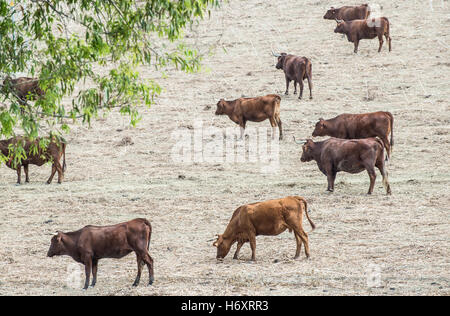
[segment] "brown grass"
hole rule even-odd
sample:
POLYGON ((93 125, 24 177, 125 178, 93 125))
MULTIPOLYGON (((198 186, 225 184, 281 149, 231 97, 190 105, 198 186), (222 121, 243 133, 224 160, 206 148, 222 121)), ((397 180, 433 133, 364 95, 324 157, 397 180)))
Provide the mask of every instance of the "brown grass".
MULTIPOLYGON (((276 2, 250 0, 231 2, 198 27, 198 40, 205 49, 223 35, 213 56, 207 56, 204 62, 205 70, 196 75, 186 75, 172 70, 168 71, 168 78, 160 79, 165 91, 152 108, 145 111, 143 120, 136 129, 129 128, 126 119, 114 112, 107 120, 94 123, 92 127, 74 126, 67 149, 68 169, 64 185, 44 185, 51 167, 31 168, 31 184, 15 187, 16 173, 4 167, 0 167, 0 294, 72 295, 85 293, 66 286, 67 266, 73 262, 69 257, 45 258, 51 236, 56 230, 71 231, 88 224, 107 225, 139 217, 148 217, 154 227, 150 251, 155 261, 155 285, 131 288, 136 271, 135 257, 131 255, 121 260, 100 261, 98 285, 85 294, 100 295, 352 295, 449 295, 450 174, 449 169, 450 78, 449 57, 450 34, 449 3, 430 12, 427 1, 404 2, 379 1, 392 24, 393 52, 377 53, 378 41, 361 41, 359 55, 353 55, 353 45, 332 32, 336 23, 322 19, 329 1, 290 1, 276 2), (275 59, 270 55, 271 46, 276 50, 310 57, 313 64, 314 100, 297 101, 296 96, 283 96, 281 110, 286 136, 280 147, 281 170, 274 174, 260 174, 260 166, 250 163, 176 165, 169 156, 174 142, 170 134, 176 129, 194 125, 194 119, 201 119, 206 124, 225 129, 233 124, 226 117, 214 117, 215 105, 220 98, 233 98, 284 92, 284 75, 274 68, 275 59), (300 163, 300 147, 292 142, 292 136, 308 138, 318 117, 329 118, 344 112, 359 113, 379 110, 389 110, 395 115, 395 145, 389 170, 393 196, 386 197, 378 175, 374 196, 366 196, 369 182, 366 172, 358 175, 338 174, 335 194, 326 194, 326 179, 313 163, 300 163), (233 261, 230 254, 223 262, 216 262, 213 244, 207 241, 223 231, 234 209, 241 204, 296 194, 306 197, 312 210, 311 215, 318 228, 310 234, 311 259, 294 261, 295 243, 293 234, 285 233, 276 237, 257 237, 257 263, 249 263, 250 251, 248 244, 242 248, 240 261, 233 261), (371 263, 381 267, 381 288, 368 288, 365 270, 371 263)), ((159 78, 150 67, 143 72, 150 78, 159 78)), ((188 39, 193 41, 197 38, 193 33, 188 39)))

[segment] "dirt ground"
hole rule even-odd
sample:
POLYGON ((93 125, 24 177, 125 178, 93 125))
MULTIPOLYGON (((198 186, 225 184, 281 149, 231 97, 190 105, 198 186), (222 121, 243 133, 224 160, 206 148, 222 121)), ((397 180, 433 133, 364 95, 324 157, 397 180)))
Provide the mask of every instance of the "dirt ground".
MULTIPOLYGON (((31 184, 15 186, 16 174, 4 166, 0 167, 0 295, 335 295, 450 295, 450 173, 449 169, 450 129, 450 1, 434 0, 432 10, 429 1, 377 1, 383 8, 382 14, 390 19, 393 50, 390 54, 385 46, 378 55, 378 40, 361 41, 359 54, 353 54, 353 44, 333 32, 336 23, 322 18, 330 3, 326 1, 270 1, 248 0, 226 3, 198 26, 187 38, 206 52, 212 46, 214 53, 205 55, 203 72, 191 75, 169 70, 164 77, 150 69, 142 69, 146 77, 158 80, 165 90, 155 105, 143 112, 143 119, 136 129, 130 128, 127 119, 116 113, 94 123, 91 128, 76 125, 68 137, 66 178, 63 184, 45 185, 51 167, 31 167, 31 184), (262 162, 180 164, 174 161, 171 154, 176 142, 172 132, 182 129, 192 132, 196 122, 222 129, 235 126, 227 117, 214 115, 215 105, 220 98, 231 99, 269 94, 282 94, 281 117, 286 138, 280 143, 279 169, 269 173, 260 171, 262 162), (338 174, 335 193, 326 193, 326 180, 315 164, 300 162, 301 147, 293 142, 292 135, 302 139, 310 136, 318 117, 330 118, 342 113, 365 113, 379 110, 391 111, 395 116, 393 158, 388 167, 393 196, 386 196, 378 173, 374 195, 366 196, 369 180, 366 172, 356 175, 338 174), (150 220, 154 229, 150 250, 155 263, 155 284, 149 288, 145 284, 148 276, 145 269, 139 288, 131 288, 137 269, 135 257, 132 253, 124 259, 100 261, 97 287, 85 292, 81 290, 84 270, 69 257, 46 258, 51 236, 55 231, 74 231, 88 224, 105 225, 118 223, 142 216, 150 220), (234 210, 243 204, 288 196, 300 195, 308 200, 316 230, 312 232, 306 219, 304 226, 310 237, 311 258, 306 260, 303 248, 301 258, 294 261, 295 237, 287 232, 275 237, 257 237, 257 263, 249 262, 251 254, 248 244, 242 248, 240 260, 232 260, 234 246, 223 262, 217 262, 211 239, 223 232, 234 210), (313 64, 314 99, 299 100, 292 94, 284 96, 284 75, 275 68, 275 59, 269 54, 272 50, 310 57, 313 64), (120 144, 128 136, 134 144, 120 144)), ((270 127, 268 120, 248 127, 270 127)), ((334 5, 350 4, 340 1, 334 5)))

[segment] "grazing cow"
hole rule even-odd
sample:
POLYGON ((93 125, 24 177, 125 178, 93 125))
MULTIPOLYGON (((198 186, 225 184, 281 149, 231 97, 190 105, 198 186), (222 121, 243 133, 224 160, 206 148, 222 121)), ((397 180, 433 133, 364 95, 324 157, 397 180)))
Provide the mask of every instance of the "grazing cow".
POLYGON ((338 19, 339 20, 349 21, 356 20, 364 20, 368 18, 370 14, 370 8, 368 4, 364 4, 359 6, 345 6, 338 8, 331 7, 324 16, 324 19, 334 20, 338 19))
POLYGON ((53 178, 57 170, 58 173, 58 183, 61 184, 63 180, 66 167, 65 155, 66 145, 63 141, 58 140, 53 136, 46 149, 42 149, 39 144, 41 140, 38 138, 32 141, 21 137, 17 137, 6 140, 0 140, 0 156, 3 156, 7 158, 6 165, 10 168, 17 171, 18 179, 16 184, 21 184, 21 167, 24 167, 26 178, 26 183, 29 182, 29 164, 40 166, 48 162, 52 162, 52 172, 50 177, 47 182, 47 184, 51 184, 53 178), (18 148, 22 147, 24 151, 25 157, 21 159, 13 155, 15 153, 10 153, 10 149, 18 148), (63 162, 61 165, 60 161, 63 156, 63 162))
POLYGON ((213 245, 217 248, 217 259, 221 259, 225 258, 234 243, 238 243, 234 258, 237 259, 241 248, 245 242, 249 242, 252 252, 252 261, 256 261, 256 236, 261 235, 272 236, 279 235, 287 229, 291 232, 294 231, 297 244, 295 259, 299 258, 302 242, 305 246, 306 257, 309 258, 310 254, 309 250, 308 235, 302 228, 303 216, 305 214, 312 228, 316 227, 309 217, 307 209, 307 202, 303 197, 294 196, 285 198, 250 204, 239 207, 234 213, 224 233, 217 238, 213 245))
POLYGON ((303 153, 301 157, 302 162, 316 161, 319 168, 327 177, 328 181, 328 191, 333 192, 335 180, 337 172, 342 171, 354 174, 367 170, 370 178, 370 185, 368 194, 372 194, 376 177, 375 166, 379 169, 383 177, 383 184, 389 196, 391 191, 388 179, 388 173, 385 167, 384 160, 384 143, 378 138, 355 139, 349 140, 332 138, 321 142, 314 142, 308 139, 303 145, 303 153))
POLYGON ((63 255, 67 255, 71 257, 77 262, 84 264, 86 277, 84 289, 89 288, 90 275, 92 270, 93 278, 91 286, 94 287, 96 283, 98 262, 101 259, 108 258, 119 259, 129 254, 134 251, 137 257, 138 273, 133 286, 138 286, 141 276, 143 265, 146 264, 149 272, 149 286, 153 283, 154 279, 153 266, 153 260, 150 256, 148 251, 150 244, 152 229, 150 222, 145 219, 138 218, 124 223, 110 226, 87 226, 78 231, 66 233, 58 232, 51 240, 51 244, 47 256, 50 257, 63 255))
POLYGON ((356 20, 345 22, 337 21, 337 26, 334 32, 346 35, 349 42, 354 42, 354 52, 357 53, 360 39, 372 39, 378 37, 379 41, 379 48, 378 52, 382 52, 381 51, 383 44, 383 36, 385 36, 389 46, 389 51, 392 51, 391 39, 390 34, 390 24, 388 19, 384 17, 379 18, 375 18, 366 20, 356 20))
POLYGON ((342 114, 332 119, 325 120, 321 118, 316 124, 315 128, 312 134, 313 137, 322 136, 328 136, 345 139, 358 139, 374 137, 379 137, 383 142, 385 146, 388 160, 391 157, 392 147, 394 143, 393 136, 393 126, 394 120, 393 115, 389 112, 373 112, 375 113, 355 114, 342 114), (390 142, 388 137, 391 133, 390 142))
POLYGON ((276 69, 281 69, 285 72, 286 86, 286 90, 285 94, 288 95, 289 93, 289 85, 291 81, 294 81, 294 94, 298 93, 297 92, 297 82, 300 86, 300 90, 299 99, 302 99, 304 86, 303 81, 307 78, 310 92, 310 99, 312 99, 312 63, 308 58, 304 57, 300 57, 286 54, 287 53, 276 54, 272 52, 273 56, 277 57, 278 61, 276 65, 276 69))
POLYGON ((22 104, 26 104, 26 100, 36 100, 37 96, 42 96, 46 93, 39 87, 39 79, 36 78, 20 77, 16 79, 12 79, 7 76, 3 82, 4 87, 8 87, 20 100, 22 104))
POLYGON ((275 137, 275 132, 277 125, 280 133, 279 137, 280 141, 283 137, 282 132, 282 123, 280 119, 280 107, 281 97, 277 95, 267 95, 267 96, 251 98, 242 98, 232 101, 226 101, 222 98, 217 104, 217 109, 215 115, 227 115, 230 119, 241 127, 241 140, 243 137, 247 121, 258 122, 262 122, 268 118, 273 129, 272 137, 275 137))

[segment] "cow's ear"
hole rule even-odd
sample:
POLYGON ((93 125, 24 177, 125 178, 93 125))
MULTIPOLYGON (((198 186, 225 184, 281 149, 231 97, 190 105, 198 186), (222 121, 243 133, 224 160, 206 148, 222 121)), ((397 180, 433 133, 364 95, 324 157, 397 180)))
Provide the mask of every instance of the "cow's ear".
POLYGON ((325 120, 323 118, 319 118, 320 123, 321 122, 325 120))

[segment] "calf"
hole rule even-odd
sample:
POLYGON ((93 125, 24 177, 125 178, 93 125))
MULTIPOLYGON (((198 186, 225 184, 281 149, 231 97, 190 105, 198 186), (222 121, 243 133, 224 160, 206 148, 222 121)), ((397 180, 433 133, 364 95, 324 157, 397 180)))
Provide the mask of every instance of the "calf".
POLYGON ((241 140, 243 137, 247 121, 261 122, 268 118, 273 129, 273 138, 275 135, 276 126, 278 126, 280 135, 279 138, 281 140, 283 136, 282 131, 282 123, 280 119, 280 107, 281 97, 277 95, 267 95, 267 96, 252 98, 242 98, 232 101, 226 101, 222 98, 217 104, 216 115, 227 115, 230 119, 241 127, 241 140))
POLYGON ((249 242, 252 252, 252 261, 256 261, 256 236, 261 235, 272 236, 279 235, 287 229, 291 232, 294 231, 297 245, 295 259, 299 258, 302 242, 304 245, 307 259, 310 255, 309 249, 308 236, 302 227, 303 215, 305 214, 312 228, 316 227, 309 217, 307 209, 307 202, 303 197, 294 196, 285 198, 250 204, 239 207, 234 213, 224 233, 217 238, 213 245, 217 248, 217 259, 221 259, 225 258, 234 243, 238 243, 236 251, 234 255, 234 259, 238 258, 239 252, 244 243, 249 242))
POLYGON ((344 6, 340 8, 336 8, 332 7, 328 10, 324 16, 324 19, 334 20, 338 19, 339 20, 349 21, 356 20, 364 20, 368 18, 370 14, 370 8, 368 4, 364 4, 359 6, 344 6))
POLYGON ((346 35, 349 42, 354 42, 354 52, 357 53, 360 39, 372 39, 378 36, 379 42, 379 48, 378 52, 381 52, 382 47, 383 43, 383 36, 385 36, 389 46, 389 51, 392 51, 391 39, 390 34, 390 24, 388 19, 384 17, 379 18, 375 18, 366 20, 357 20, 349 21, 345 22, 337 21, 337 26, 334 32, 346 35))
POLYGON ((342 114, 332 119, 327 120, 319 119, 312 134, 313 137, 320 136, 328 136, 345 139, 359 139, 373 137, 379 137, 384 143, 387 155, 386 157, 390 159, 393 145, 394 144, 393 135, 393 124, 394 120, 393 115, 389 112, 373 112, 375 113, 355 114, 342 114), (390 142, 388 137, 391 133, 390 142))
POLYGON ((106 258, 111 258, 118 259, 123 257, 134 251, 137 257, 138 273, 133 286, 137 286, 140 281, 143 265, 146 264, 149 272, 149 286, 153 283, 154 279, 153 266, 153 260, 150 256, 148 251, 150 243, 152 228, 150 222, 145 219, 138 218, 127 222, 111 226, 87 226, 78 231, 66 233, 58 232, 51 240, 51 244, 47 256, 50 257, 63 255, 67 255, 71 257, 77 262, 84 264, 86 277, 84 289, 88 288, 92 269, 93 278, 91 286, 94 287, 96 283, 98 260, 106 258))
POLYGON ((7 76, 3 82, 4 87, 8 88, 18 97, 22 104, 26 104, 26 100, 35 100, 39 96, 43 96, 44 92, 39 86, 39 79, 36 78, 20 77, 16 79, 12 79, 7 76))
POLYGON ((328 191, 333 192, 335 180, 337 172, 342 171, 354 174, 367 170, 370 178, 370 185, 368 194, 372 194, 376 177, 375 166, 379 169, 383 177, 383 184, 389 196, 391 191, 388 179, 388 173, 385 167, 384 160, 384 145, 382 141, 376 138, 356 139, 348 140, 335 138, 331 138, 321 142, 315 142, 308 140, 303 145, 303 153, 301 157, 302 162, 316 161, 321 172, 328 177, 328 191))
POLYGON ((276 65, 276 69, 281 69, 284 71, 286 82, 286 90, 285 94, 288 95, 289 93, 289 85, 291 81, 294 81, 294 94, 298 93, 297 92, 297 82, 300 86, 300 90, 299 99, 303 98, 303 92, 304 86, 303 81, 307 78, 310 92, 310 99, 312 99, 312 66, 311 62, 308 58, 304 57, 300 57, 286 54, 287 53, 276 54, 272 52, 273 55, 279 59, 276 65))
POLYGON ((66 145, 63 141, 58 140, 53 136, 47 148, 44 149, 40 147, 40 139, 30 140, 23 137, 16 137, 6 140, 0 140, 0 156, 6 157, 6 166, 14 170, 17 170, 18 179, 16 184, 21 184, 21 167, 24 167, 26 178, 26 183, 29 183, 29 164, 40 166, 48 162, 52 162, 52 172, 50 177, 46 183, 50 184, 57 170, 58 174, 58 183, 61 184, 63 180, 66 167, 65 155, 66 145), (15 156, 13 152, 14 148, 23 148, 24 158, 20 159, 19 157, 15 156), (63 158, 63 164, 60 163, 62 156, 63 158))

